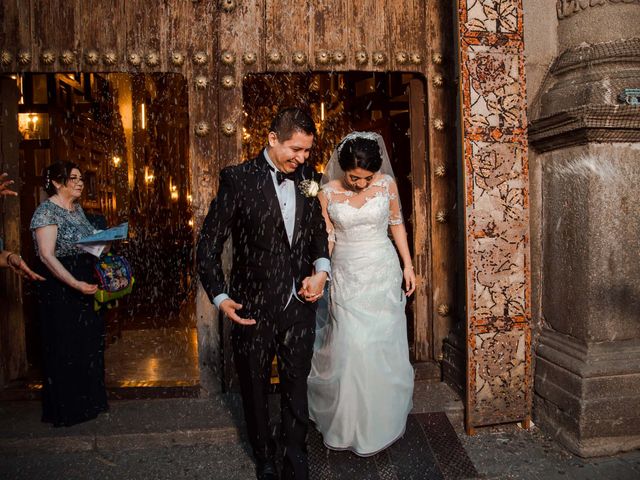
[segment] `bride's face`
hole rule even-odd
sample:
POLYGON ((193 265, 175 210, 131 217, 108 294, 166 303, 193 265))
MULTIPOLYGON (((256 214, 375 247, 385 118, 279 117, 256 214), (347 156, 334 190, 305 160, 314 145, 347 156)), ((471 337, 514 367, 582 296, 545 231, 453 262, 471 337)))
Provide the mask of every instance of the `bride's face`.
POLYGON ((346 187, 356 192, 359 192, 369 187, 375 176, 377 172, 372 172, 358 167, 354 169, 345 172, 344 181, 346 187))

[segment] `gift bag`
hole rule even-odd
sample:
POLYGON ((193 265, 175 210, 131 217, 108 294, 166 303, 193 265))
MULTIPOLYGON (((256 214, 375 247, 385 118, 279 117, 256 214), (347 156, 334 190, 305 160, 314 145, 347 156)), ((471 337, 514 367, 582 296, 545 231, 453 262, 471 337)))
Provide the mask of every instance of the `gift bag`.
POLYGON ((130 265, 126 259, 120 255, 114 255, 110 253, 98 260, 95 266, 95 271, 98 278, 99 288, 94 297, 97 303, 105 303, 110 302, 131 293, 134 282, 135 282, 130 265))

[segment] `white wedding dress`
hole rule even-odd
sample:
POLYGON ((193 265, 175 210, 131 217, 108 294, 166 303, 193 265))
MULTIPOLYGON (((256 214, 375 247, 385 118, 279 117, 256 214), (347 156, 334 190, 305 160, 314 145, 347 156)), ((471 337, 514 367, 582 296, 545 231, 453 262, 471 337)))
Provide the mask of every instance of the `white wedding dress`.
POLYGON ((397 253, 388 235, 388 225, 402 222, 396 184, 389 175, 383 175, 369 186, 364 195, 358 195, 359 205, 353 193, 340 187, 340 182, 331 182, 322 189, 328 200, 327 210, 330 220, 331 238, 336 242, 331 256, 332 278, 330 285, 329 314, 323 325, 319 317, 311 371, 308 381, 309 416, 322 434, 326 447, 338 450, 350 450, 361 456, 372 455, 386 448, 403 435, 407 417, 412 407, 414 373, 409 358, 405 310, 406 298, 402 288, 403 276, 397 253))

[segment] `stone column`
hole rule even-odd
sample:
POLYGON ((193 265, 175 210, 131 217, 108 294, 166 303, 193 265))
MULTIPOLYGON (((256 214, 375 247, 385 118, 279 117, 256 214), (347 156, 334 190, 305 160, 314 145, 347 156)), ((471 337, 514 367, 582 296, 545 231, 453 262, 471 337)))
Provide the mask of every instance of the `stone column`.
POLYGON ((633 105, 640 86, 640 0, 557 0, 559 53, 543 86, 539 104, 533 106, 529 141, 539 154, 542 165, 542 325, 536 352, 534 419, 546 431, 555 435, 570 450, 582 456, 604 455, 640 447, 640 240, 640 105, 633 105))

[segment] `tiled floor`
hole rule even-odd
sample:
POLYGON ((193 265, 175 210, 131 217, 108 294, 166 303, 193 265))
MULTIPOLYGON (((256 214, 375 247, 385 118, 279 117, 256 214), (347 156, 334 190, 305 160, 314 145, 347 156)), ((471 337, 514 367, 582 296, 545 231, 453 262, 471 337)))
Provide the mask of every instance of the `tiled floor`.
POLYGON ((108 387, 138 387, 191 386, 199 384, 199 373, 196 329, 191 327, 173 327, 153 329, 123 330, 120 337, 114 339, 108 346, 105 354, 106 382, 108 387))

